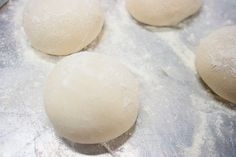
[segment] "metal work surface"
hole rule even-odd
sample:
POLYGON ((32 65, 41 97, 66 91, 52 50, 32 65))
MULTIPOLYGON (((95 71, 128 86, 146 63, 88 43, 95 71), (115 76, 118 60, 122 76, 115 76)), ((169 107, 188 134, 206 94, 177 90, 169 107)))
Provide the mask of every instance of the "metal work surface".
POLYGON ((24 0, 12 0, 0 9, 0 157, 78 157, 92 156, 106 157, 110 156, 121 157, 236 157, 236 110, 232 104, 223 101, 216 96, 201 82, 194 66, 195 50, 201 39, 212 31, 223 26, 236 24, 236 0, 205 0, 204 5, 199 13, 188 19, 175 28, 160 28, 143 25, 132 19, 126 11, 124 0, 100 0, 106 13, 106 21, 102 32, 98 39, 89 46, 87 50, 117 57, 130 68, 139 80, 141 88, 141 110, 136 125, 129 132, 114 140, 104 144, 90 145, 73 144, 56 136, 44 111, 43 99, 42 95, 43 85, 48 74, 61 57, 49 56, 36 51, 29 46, 22 28, 22 9, 24 5, 24 0))

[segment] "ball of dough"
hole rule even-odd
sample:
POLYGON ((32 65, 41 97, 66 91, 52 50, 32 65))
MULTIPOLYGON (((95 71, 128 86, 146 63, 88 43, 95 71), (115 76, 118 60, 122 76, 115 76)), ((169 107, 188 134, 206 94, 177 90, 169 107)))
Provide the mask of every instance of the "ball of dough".
POLYGON ((46 111, 57 133, 61 136, 78 143, 88 144, 106 142, 119 136, 128 130, 135 122, 137 117, 139 105, 138 86, 137 80, 135 78, 129 70, 115 59, 101 54, 85 52, 69 56, 59 62, 49 76, 46 85, 44 94, 46 111))
POLYGON ((184 19, 192 15, 198 11, 202 4, 202 0, 126 0, 127 9, 134 18, 140 22, 151 25, 158 26, 168 26, 175 25, 182 21, 184 19))
POLYGON ((67 55, 78 51, 84 48, 96 38, 100 32, 102 28, 104 21, 104 16, 99 3, 97 0, 37 0, 30 0, 26 6, 24 11, 23 18, 23 23, 24 29, 27 35, 32 46, 33 47, 45 53, 55 55, 67 55))
POLYGON ((201 41, 200 45, 197 51, 196 62, 197 69, 200 75, 207 85, 217 94, 227 100, 232 102, 236 104, 236 26, 228 26, 214 32, 207 37, 201 41))

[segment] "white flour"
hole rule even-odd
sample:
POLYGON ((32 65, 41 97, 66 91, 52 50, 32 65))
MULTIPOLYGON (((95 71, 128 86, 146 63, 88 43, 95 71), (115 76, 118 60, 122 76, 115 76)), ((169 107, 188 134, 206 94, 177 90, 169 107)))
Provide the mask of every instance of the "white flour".
MULTIPOLYGON (((226 23, 233 23, 229 18, 222 22, 214 21, 216 13, 212 13, 213 8, 205 7, 202 13, 201 22, 197 23, 199 19, 197 16, 182 25, 181 28, 156 28, 145 26, 133 20, 129 15, 125 8, 124 0, 101 0, 106 14, 106 20, 102 34, 85 50, 105 54, 119 58, 137 77, 140 82, 141 89, 141 111, 136 125, 136 129, 131 138, 127 141, 111 150, 111 154, 117 154, 117 156, 160 156, 177 154, 182 157, 189 156, 197 157, 201 155, 202 148, 207 143, 210 150, 217 153, 217 149, 214 145, 213 135, 206 140, 204 139, 212 132, 208 132, 209 126, 209 114, 213 117, 219 114, 214 114, 208 113, 208 110, 213 111, 222 111, 219 113, 235 117, 235 112, 222 106, 218 101, 214 100, 206 90, 202 87, 197 79, 194 63, 195 57, 194 53, 184 42, 188 42, 196 44, 201 36, 206 34, 214 28, 226 23), (176 147, 174 142, 178 143, 182 147, 176 147), (183 33, 186 40, 182 38, 183 33), (189 131, 185 132, 184 128, 189 131), (188 95, 196 95, 191 97, 188 95)), ((53 132, 44 111, 42 94, 44 82, 48 74, 54 66, 62 57, 50 56, 32 49, 22 27, 22 13, 24 6, 25 0, 17 1, 13 0, 8 3, 10 11, 6 14, 0 14, 0 20, 4 19, 10 23, 13 31, 16 42, 17 51, 20 57, 20 65, 11 69, 7 67, 1 74, 0 83, 2 83, 0 90, 0 116, 5 115, 0 120, 0 148, 4 150, 3 156, 31 157, 39 155, 43 157, 50 156, 87 156, 90 151, 88 147, 78 146, 83 148, 82 153, 78 152, 56 137, 53 132), (11 20, 11 14, 15 17, 11 20), (14 150, 11 149, 14 144, 14 150)), ((222 124, 219 117, 215 127, 220 128, 222 124)), ((7 55, 2 58, 6 63, 15 62, 7 59, 7 55)), ((5 45, 5 41, 0 39, 0 48, 5 45)), ((102 154, 96 156, 106 157, 110 155, 102 154)), ((213 3, 213 0, 208 0, 208 5, 213 3)), ((102 147, 92 147, 100 150, 102 147)), ((220 129, 218 132, 221 135, 220 129)), ((233 136, 233 133, 228 136, 233 136)))

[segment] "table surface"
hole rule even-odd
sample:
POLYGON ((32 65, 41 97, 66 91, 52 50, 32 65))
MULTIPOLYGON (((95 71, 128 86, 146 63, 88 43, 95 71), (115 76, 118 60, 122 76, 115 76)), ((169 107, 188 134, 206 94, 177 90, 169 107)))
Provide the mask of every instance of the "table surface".
POLYGON ((1 7, 9 0, 0 0, 0 7, 1 7))
POLYGON ((29 46, 22 28, 22 12, 25 0, 10 0, 0 11, 0 157, 76 157, 95 156, 106 157, 110 156, 121 157, 236 157, 236 116, 235 107, 231 104, 222 100, 210 91, 199 78, 194 65, 195 55, 195 50, 199 43, 200 39, 216 29, 228 25, 236 24, 236 0, 204 0, 204 5, 199 13, 191 17, 175 27, 169 28, 160 28, 148 26, 138 23, 130 17, 126 10, 124 0, 100 0, 105 11, 106 21, 102 33, 87 49, 87 51, 102 53, 120 58, 123 63, 129 67, 139 80, 141 88, 141 110, 136 125, 122 136, 105 144, 87 145, 74 144, 56 136, 44 111, 42 92, 44 83, 48 74, 61 57, 49 56, 36 51, 29 46))

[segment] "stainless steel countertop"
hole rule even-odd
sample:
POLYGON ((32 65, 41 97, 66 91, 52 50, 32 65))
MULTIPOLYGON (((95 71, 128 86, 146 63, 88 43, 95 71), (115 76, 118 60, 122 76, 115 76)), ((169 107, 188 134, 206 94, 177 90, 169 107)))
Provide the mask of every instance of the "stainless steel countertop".
POLYGON ((211 92, 200 80, 194 65, 194 51, 201 38, 208 34, 212 31, 223 26, 236 24, 236 0, 204 0, 204 6, 200 12, 174 28, 158 28, 142 25, 133 20, 126 11, 123 0, 101 0, 106 14, 106 23, 102 32, 98 39, 89 46, 88 50, 118 57, 135 73, 140 82, 141 88, 141 110, 136 124, 130 131, 118 138, 105 144, 87 145, 73 144, 56 136, 44 112, 42 93, 43 84, 48 74, 55 64, 62 57, 54 57, 45 55, 32 49, 27 42, 21 24, 21 13, 25 0, 12 0, 0 10, 0 157, 74 157, 97 156, 106 157, 110 156, 121 157, 236 157, 236 109, 232 104, 225 102, 211 92))
POLYGON ((5 3, 9 0, 0 0, 0 9, 5 3))

